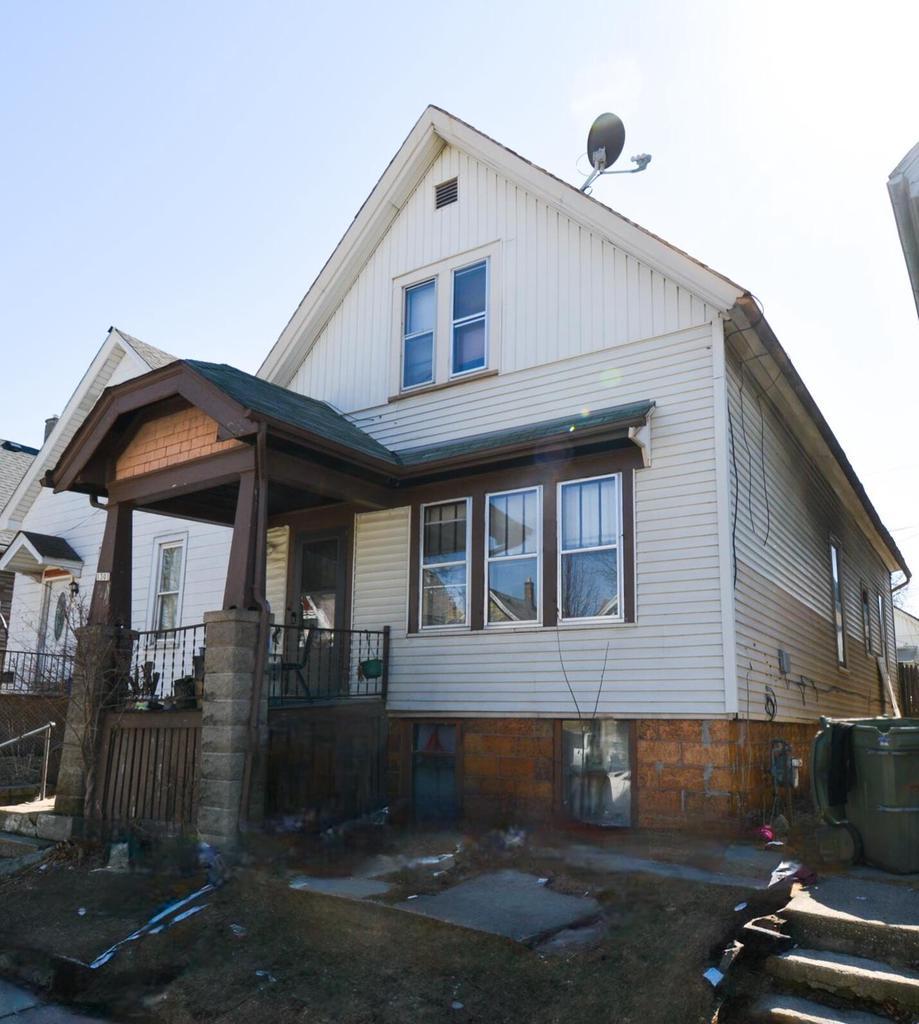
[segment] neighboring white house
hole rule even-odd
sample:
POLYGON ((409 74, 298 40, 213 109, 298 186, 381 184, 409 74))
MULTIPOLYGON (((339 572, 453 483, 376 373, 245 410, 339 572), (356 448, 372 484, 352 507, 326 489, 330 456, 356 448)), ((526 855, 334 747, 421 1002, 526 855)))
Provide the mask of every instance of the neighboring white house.
MULTIPOLYGON (((37 454, 37 450, 19 443, 7 440, 0 440, 0 510, 15 490, 32 461, 37 454)), ((6 649, 7 641, 7 633, 14 578, 12 573, 0 571, 0 650, 6 649)), ((0 557, 4 552, 13 535, 9 531, 0 531, 0 557)))
MULTIPOLYGON (((92 506, 86 496, 72 493, 55 494, 40 485, 42 477, 56 461, 104 389, 170 363, 176 358, 111 327, 105 340, 34 459, 0 511, 0 533, 9 544, 0 558, 0 570, 14 574, 7 649, 14 652, 53 654, 66 648, 71 603, 91 594, 105 518, 104 511, 92 506)), ((228 555, 229 531, 223 527, 139 513, 134 536, 135 584, 131 625, 140 630, 200 622, 204 612, 220 605, 228 555)), ((28 666, 35 663, 21 658, 15 664, 28 666)))

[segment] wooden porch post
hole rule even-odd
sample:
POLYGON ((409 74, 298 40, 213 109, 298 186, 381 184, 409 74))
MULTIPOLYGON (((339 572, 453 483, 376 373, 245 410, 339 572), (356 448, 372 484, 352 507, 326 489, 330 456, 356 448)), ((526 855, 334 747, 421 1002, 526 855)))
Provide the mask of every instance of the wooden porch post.
POLYGON ((132 507, 128 504, 109 503, 106 514, 106 520, 91 600, 89 619, 89 625, 115 625, 131 627, 132 573, 133 548, 132 541, 132 507))
POLYGON ((223 609, 252 609, 257 606, 256 595, 264 592, 266 567, 264 558, 258 558, 260 531, 263 535, 267 527, 263 510, 263 503, 259 503, 259 488, 255 469, 241 473, 224 596, 223 609))

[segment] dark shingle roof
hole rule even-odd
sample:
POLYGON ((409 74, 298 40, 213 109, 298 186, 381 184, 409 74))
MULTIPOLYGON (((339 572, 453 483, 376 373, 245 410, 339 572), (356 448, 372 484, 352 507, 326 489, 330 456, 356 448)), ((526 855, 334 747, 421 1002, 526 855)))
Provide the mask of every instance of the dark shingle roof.
POLYGON ((655 403, 650 400, 585 412, 516 427, 512 427, 399 451, 391 451, 328 404, 268 382, 228 365, 186 360, 186 364, 236 402, 254 413, 308 432, 395 467, 414 468, 465 455, 483 454, 508 447, 525 447, 553 441, 561 441, 572 435, 572 441, 581 433, 603 427, 626 427, 643 423, 655 403))
POLYGON ((644 401, 528 424, 524 426, 507 428, 460 439, 404 450, 397 453, 400 463, 406 466, 416 466, 465 454, 484 453, 492 449, 549 441, 600 427, 625 427, 642 423, 654 405, 654 401, 644 401))
POLYGON ((237 402, 253 412, 313 433, 376 459, 395 464, 399 461, 389 450, 326 403, 299 394, 246 373, 226 364, 216 364, 186 359, 187 365, 237 402))
POLYGON ((43 559, 52 560, 60 560, 70 562, 78 562, 82 561, 80 557, 66 540, 62 537, 26 531, 21 531, 21 535, 29 541, 43 559))
MULTIPOLYGON (((38 453, 37 449, 7 440, 0 440, 0 512, 12 496, 32 462, 38 453)), ((2 551, 14 535, 14 531, 2 530, 0 534, 0 551, 2 551)))

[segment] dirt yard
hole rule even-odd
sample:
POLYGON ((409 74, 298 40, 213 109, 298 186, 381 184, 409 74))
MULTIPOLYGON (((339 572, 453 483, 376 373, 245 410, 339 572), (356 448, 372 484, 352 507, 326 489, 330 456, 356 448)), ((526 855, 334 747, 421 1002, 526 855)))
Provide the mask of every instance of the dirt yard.
MULTIPOLYGON (((546 955, 506 940, 406 914, 379 902, 352 902, 288 888, 289 872, 315 867, 301 849, 287 850, 281 859, 237 870, 224 886, 206 898, 207 909, 163 932, 127 945, 107 964, 94 972, 57 958, 88 962, 148 920, 164 904, 199 887, 204 876, 153 865, 153 870, 123 874, 100 872, 93 856, 72 857, 0 881, 0 973, 46 988, 80 1008, 124 1022, 251 1021, 369 1022, 560 1022, 602 1020, 640 1024, 711 1021, 716 996, 701 974, 739 922, 733 907, 751 892, 640 876, 557 873, 558 866, 522 851, 467 857, 455 870, 466 876, 493 862, 550 875, 553 887, 569 893, 589 893, 600 901, 608 931, 593 949, 546 955)), ((444 881, 404 870, 391 875, 396 895, 430 890, 444 881)))

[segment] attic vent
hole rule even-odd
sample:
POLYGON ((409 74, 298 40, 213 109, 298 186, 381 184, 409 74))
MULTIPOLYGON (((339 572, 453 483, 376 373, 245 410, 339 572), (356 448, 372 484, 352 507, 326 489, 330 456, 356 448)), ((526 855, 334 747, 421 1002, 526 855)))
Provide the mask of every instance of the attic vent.
POLYGON ((456 202, 458 198, 458 179, 454 178, 439 184, 435 186, 435 208, 439 209, 445 206, 456 202))

